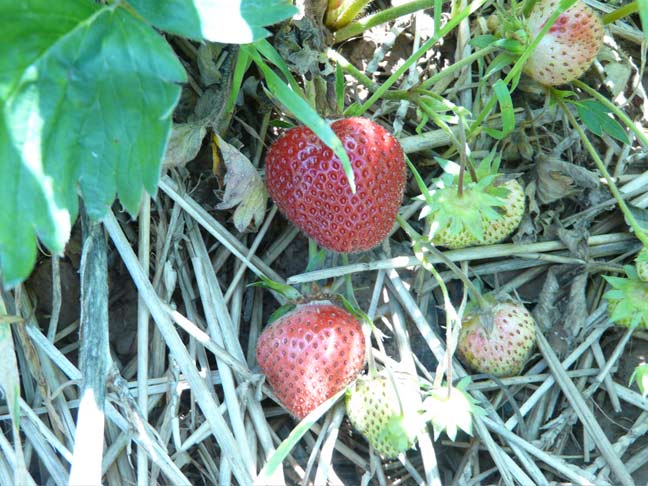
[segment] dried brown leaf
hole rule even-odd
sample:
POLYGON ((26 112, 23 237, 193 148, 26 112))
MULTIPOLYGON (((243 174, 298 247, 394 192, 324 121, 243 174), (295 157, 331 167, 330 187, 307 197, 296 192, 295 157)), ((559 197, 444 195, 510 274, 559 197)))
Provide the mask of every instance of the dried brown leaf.
POLYGON ((227 169, 225 177, 225 191, 222 202, 217 205, 217 209, 229 209, 238 205, 233 216, 234 224, 238 231, 248 231, 252 222, 254 230, 258 229, 264 218, 267 201, 267 191, 264 183, 256 169, 244 154, 215 134, 215 139, 227 169))
POLYGON ((195 158, 199 151, 206 133, 206 126, 192 123, 182 123, 180 124, 174 124, 166 151, 163 163, 164 168, 183 166, 195 158))

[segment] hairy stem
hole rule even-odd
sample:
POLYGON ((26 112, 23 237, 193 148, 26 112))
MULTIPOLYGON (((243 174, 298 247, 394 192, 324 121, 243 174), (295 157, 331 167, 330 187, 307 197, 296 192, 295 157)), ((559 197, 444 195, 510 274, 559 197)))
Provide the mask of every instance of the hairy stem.
POLYGON ((592 158, 599 171, 605 179, 608 185, 609 189, 616 201, 626 220, 635 233, 636 237, 648 248, 648 237, 636 220, 627 205, 615 183, 597 152, 574 116, 562 100, 560 100, 559 104, 566 115, 570 123, 577 132, 586 149, 592 158))

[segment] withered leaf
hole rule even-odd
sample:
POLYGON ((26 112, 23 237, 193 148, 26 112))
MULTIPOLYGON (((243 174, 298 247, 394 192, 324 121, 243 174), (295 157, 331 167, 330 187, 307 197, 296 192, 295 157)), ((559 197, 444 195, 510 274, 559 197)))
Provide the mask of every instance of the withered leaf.
POLYGON ((172 130, 165 154, 163 164, 164 168, 183 166, 195 158, 199 151, 206 133, 206 126, 192 123, 181 123, 179 124, 174 124, 172 130))
POLYGON ((233 216, 234 224, 238 231, 257 230, 264 218, 267 202, 267 191, 264 183, 257 171, 247 157, 234 147, 226 142, 215 133, 214 141, 218 146, 227 170, 225 177, 225 191, 222 202, 215 207, 219 209, 229 209, 238 205, 233 216))

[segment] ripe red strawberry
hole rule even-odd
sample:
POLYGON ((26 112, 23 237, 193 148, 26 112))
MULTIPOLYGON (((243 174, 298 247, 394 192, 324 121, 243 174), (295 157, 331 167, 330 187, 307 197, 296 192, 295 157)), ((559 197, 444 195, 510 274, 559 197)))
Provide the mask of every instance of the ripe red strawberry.
POLYGON ((406 179, 404 154, 397 140, 378 124, 363 118, 349 118, 334 122, 331 127, 343 144, 350 158, 354 173, 357 191, 353 195, 339 158, 307 127, 298 127, 290 130, 272 144, 267 153, 265 175, 269 194, 286 217, 321 246, 342 253, 358 252, 373 248, 389 235, 401 203, 406 179))
POLYGON ((461 330, 457 349, 458 355, 466 365, 480 373, 488 373, 498 376, 512 376, 520 373, 525 363, 530 356, 535 342, 535 321, 529 312, 522 304, 513 302, 504 302, 496 304, 486 311, 470 313, 464 317, 461 330), (492 324, 492 332, 488 332, 482 322, 488 323, 487 328, 492 324))
POLYGON ((363 369, 365 360, 365 342, 360 323, 352 314, 326 301, 316 301, 306 304, 298 305, 294 310, 276 320, 263 331, 258 340, 256 348, 256 354, 259 365, 273 389, 277 397, 292 414, 301 419, 322 403, 352 382, 363 369))
MULTIPOLYGON (((542 84, 552 86, 560 85, 577 79, 589 68, 601 47, 603 43, 604 30, 603 23, 598 15, 588 6, 580 0, 561 14, 540 42, 526 63, 524 69, 526 73, 542 84)), ((539 0, 535 5, 528 19, 527 23, 530 40, 535 38, 542 29, 549 18, 557 8, 561 0, 539 0)))

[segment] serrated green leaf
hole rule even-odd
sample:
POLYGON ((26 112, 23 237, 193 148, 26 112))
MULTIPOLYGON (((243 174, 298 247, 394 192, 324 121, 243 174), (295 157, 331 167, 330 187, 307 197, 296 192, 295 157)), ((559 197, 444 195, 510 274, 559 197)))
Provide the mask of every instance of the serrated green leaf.
POLYGON ((4 51, 0 59, 0 143, 3 156, 0 160, 0 176, 5 184, 0 200, 0 256, 6 285, 13 285, 27 276, 35 258, 35 234, 53 253, 62 251, 78 209, 77 193, 79 185, 89 215, 94 219, 102 218, 117 193, 122 203, 131 214, 136 214, 144 186, 151 194, 156 191, 162 157, 170 131, 172 111, 179 98, 180 88, 176 83, 184 81, 185 73, 172 49, 161 36, 123 7, 101 7, 88 0, 63 0, 54 3, 41 0, 18 2, 1 0, 0 15, 11 27, 0 31, 0 42, 4 51))
POLYGON ((484 130, 487 134, 496 139, 501 140, 512 132, 515 127, 515 116, 513 104, 509 90, 505 82, 501 78, 493 85, 493 89, 499 103, 501 114, 502 126, 502 130, 497 130, 489 128, 484 128, 484 130))
POLYGON ((604 132, 624 144, 628 144, 629 140, 626 133, 620 124, 615 119, 611 117, 611 111, 597 100, 592 99, 581 101, 573 102, 581 119, 590 131, 600 137, 604 132))
POLYGON ((269 36, 270 32, 265 27, 289 18, 298 11, 291 0, 129 0, 133 8, 154 26, 167 32, 198 40, 205 39, 213 42, 245 44, 269 36))

